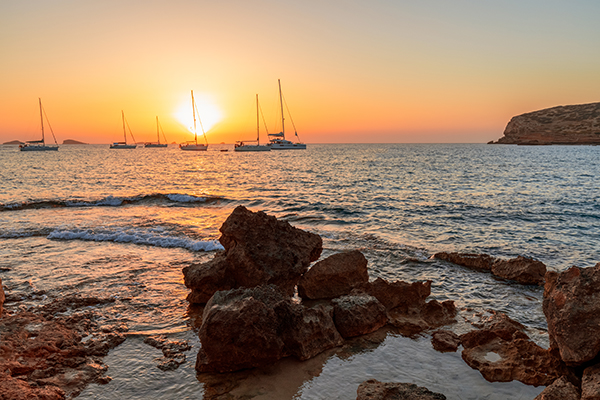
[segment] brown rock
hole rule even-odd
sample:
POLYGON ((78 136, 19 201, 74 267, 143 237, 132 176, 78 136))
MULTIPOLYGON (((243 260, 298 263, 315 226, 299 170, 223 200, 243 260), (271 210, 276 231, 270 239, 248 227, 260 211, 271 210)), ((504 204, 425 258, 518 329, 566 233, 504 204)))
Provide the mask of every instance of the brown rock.
POLYGON ((544 389, 534 400, 579 400, 580 398, 577 388, 564 376, 554 381, 550 386, 549 386, 544 389))
POLYGON ((332 315, 332 311, 331 307, 318 306, 314 308, 307 308, 297 304, 291 304, 289 311, 284 308, 279 310, 279 315, 281 323, 282 338, 285 344, 286 354, 289 354, 301 360, 307 360, 319 354, 325 350, 342 345, 344 341, 342 337, 336 328, 332 315))
POLYGON ((550 271, 546 274, 544 291, 543 310, 548 322, 548 330, 551 348, 559 349, 561 359, 568 365, 575 366, 593 359, 597 356, 600 350, 600 263, 590 268, 584 268, 572 267, 564 272, 558 273, 550 271))
POLYGON ((367 260, 360 251, 354 250, 335 254, 315 264, 303 275, 298 284, 298 293, 302 298, 309 299, 318 299, 333 298, 348 294, 359 284, 368 282, 367 260))
POLYGON ((220 290, 228 290, 233 288, 237 284, 227 275, 228 265, 224 252, 216 254, 214 258, 208 262, 201 264, 193 264, 183 268, 184 280, 185 287, 193 289, 187 297, 188 301, 193 304, 205 304, 212 297, 214 293, 220 290))
POLYGON ((532 145, 551 144, 600 144, 600 103, 590 103, 577 105, 559 106, 528 113, 513 117, 507 125, 504 132, 504 136, 495 143, 504 144, 528 144, 532 145))
POLYGON ((460 336, 463 347, 462 358, 469 366, 480 371, 483 377, 489 381, 505 382, 515 380, 534 386, 548 385, 561 376, 565 375, 570 372, 554 351, 543 349, 530 340, 522 330, 521 325, 501 313, 494 313, 490 319, 484 323, 484 329, 469 332, 460 336))
POLYGON ((374 297, 363 293, 354 293, 350 295, 343 296, 333 300, 334 306, 334 319, 336 328, 344 338, 358 336, 373 332, 386 325, 388 320, 385 307, 374 297))
POLYGON ((409 383, 385 383, 372 379, 360 384, 357 390, 357 400, 394 400, 398 399, 415 400, 446 400, 445 396, 439 393, 432 392, 425 388, 409 383))
POLYGON ((450 331, 444 330, 438 330, 432 334, 432 338, 431 341, 434 349, 440 352, 453 352, 457 351, 458 347, 461 343, 460 337, 454 333, 450 331))
POLYGON ((459 253, 453 252, 449 253, 445 252, 441 252, 433 255, 433 258, 435 258, 446 261, 473 269, 478 270, 482 270, 491 271, 493 263, 497 260, 493 257, 485 254, 459 253))
POLYGON ((35 383, 32 387, 30 383, 24 380, 15 378, 1 371, 0 372, 0 399, 5 400, 61 400, 65 399, 65 392, 57 386, 46 386, 38 387, 35 383))
POLYGON ((327 349, 340 345, 343 339, 335 329, 330 311, 320 307, 309 309, 294 303, 274 285, 217 292, 206 305, 199 334, 202 347, 199 351, 196 366, 197 372, 227 372, 266 365, 289 355, 294 355, 302 360, 307 359, 327 349))
POLYGON ((539 285, 543 284, 546 271, 546 266, 542 262, 529 258, 518 256, 519 257, 509 260, 498 260, 493 263, 492 268, 492 272, 493 274, 502 278, 513 280, 523 284, 539 285))
POLYGON ((430 294, 431 290, 431 281, 417 282, 409 283, 402 281, 389 282, 378 277, 375 281, 357 286, 365 292, 375 297, 389 310, 398 308, 406 312, 416 304, 422 305, 430 294))
POLYGON ((2 318, 3 309, 3 305, 5 300, 5 295, 2 284, 2 280, 0 278, 0 318, 2 318))
POLYGON ((586 368, 583 373, 582 383, 581 387, 582 391, 581 396, 581 400, 600 400, 600 363, 593 366, 586 368))
POLYGON ((237 206, 220 228, 222 235, 219 240, 225 248, 224 253, 217 255, 214 260, 204 264, 192 265, 183 269, 186 286, 193 290, 188 299, 191 303, 205 303, 216 290, 226 290, 230 288, 251 287, 268 284, 275 284, 291 297, 300 277, 307 271, 310 262, 318 260, 322 250, 322 240, 319 236, 293 227, 288 223, 267 215, 263 212, 252 212, 241 206, 237 206))

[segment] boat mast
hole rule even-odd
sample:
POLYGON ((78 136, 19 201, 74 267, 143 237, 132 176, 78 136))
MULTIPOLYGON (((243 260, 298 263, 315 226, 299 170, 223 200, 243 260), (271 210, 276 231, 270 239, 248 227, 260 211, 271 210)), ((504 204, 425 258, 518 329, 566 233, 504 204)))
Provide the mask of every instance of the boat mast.
POLYGON ((256 94, 256 103, 257 121, 257 145, 260 145, 259 138, 259 107, 258 98, 258 94, 256 94))
POLYGON ((40 115, 41 123, 42 141, 42 142, 45 146, 44 126, 43 121, 42 109, 41 98, 38 98, 39 100, 40 115))
POLYGON ((278 79, 279 90, 280 102, 281 111, 282 125, 282 138, 285 140, 284 118, 283 107, 282 93, 281 88, 280 79, 278 79))
POLYGON ((193 94, 193 90, 191 91, 192 105, 194 122, 194 126, 195 142, 197 146, 197 141, 196 122, 196 118, 195 107, 195 103, 193 94))
POLYGON ((158 116, 156 116, 157 130, 157 140, 158 142, 156 143, 160 144, 159 129, 159 125, 158 116))
POLYGON ((126 133, 125 122, 124 113, 122 109, 122 120, 124 135, 124 141, 126 145, 127 140, 126 139, 126 133))

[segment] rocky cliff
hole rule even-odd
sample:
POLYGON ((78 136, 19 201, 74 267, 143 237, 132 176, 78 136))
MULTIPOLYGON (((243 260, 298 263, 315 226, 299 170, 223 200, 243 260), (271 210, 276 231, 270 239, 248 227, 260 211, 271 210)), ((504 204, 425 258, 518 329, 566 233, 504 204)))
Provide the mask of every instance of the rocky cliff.
POLYGON ((557 144, 600 144, 600 103, 591 103, 578 105, 559 106, 528 113, 513 117, 506 126, 503 137, 496 142, 490 142, 496 144, 519 144, 534 145, 557 144))

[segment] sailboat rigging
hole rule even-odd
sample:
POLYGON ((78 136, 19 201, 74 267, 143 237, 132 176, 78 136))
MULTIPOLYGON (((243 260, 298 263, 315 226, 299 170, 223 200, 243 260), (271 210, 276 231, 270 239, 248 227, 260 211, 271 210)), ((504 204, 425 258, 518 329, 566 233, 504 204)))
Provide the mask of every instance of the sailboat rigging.
POLYGON ((181 150, 192 151, 207 151, 208 144, 204 130, 199 115, 198 116, 198 120, 200 124, 205 141, 206 144, 198 144, 197 140, 197 136, 196 119, 197 109, 194 98, 193 93, 193 89, 191 92, 192 105, 194 124, 194 142, 188 142, 180 144, 179 146, 181 150))
POLYGON ((133 144, 127 144, 126 131, 126 121, 125 119, 123 109, 122 112, 122 121, 123 127, 124 141, 122 142, 115 142, 110 145, 110 149, 134 149, 138 146, 135 143, 135 138, 134 138, 130 128, 129 127, 128 122, 127 124, 127 128, 129 128, 129 132, 134 142, 133 144))
POLYGON ((157 130, 157 143, 147 142, 144 145, 144 147, 148 148, 162 148, 167 147, 167 141, 161 126, 159 122, 158 116, 156 116, 157 130), (162 132, 165 143, 161 143, 160 140, 159 127, 162 132))
MULTIPOLYGON (((248 144, 243 141, 239 141, 235 143, 234 150, 239 152, 242 151, 270 151, 272 148, 267 145, 261 145, 259 139, 260 133, 259 135, 260 127, 259 129, 260 124, 259 119, 259 109, 258 94, 256 94, 256 102, 257 124, 257 131, 256 144, 248 144)), ((255 142, 251 140, 245 142, 255 142)))
POLYGON ((41 102, 41 98, 39 98, 39 103, 41 126, 42 138, 41 140, 27 141, 26 143, 19 146, 20 151, 58 151, 58 145, 54 134, 46 114, 41 102), (44 116, 46 116, 46 120, 53 136, 56 145, 45 145, 44 120, 44 116))
MULTIPOLYGON (((285 129, 284 125, 285 117, 284 119, 283 98, 280 81, 278 78, 279 92, 281 113, 281 117, 282 131, 278 133, 268 134, 270 143, 267 145, 273 150, 303 149, 306 149, 306 144, 300 142, 294 143, 290 141, 285 139, 285 129)), ((295 136, 298 137, 297 132, 294 125, 295 136)), ((290 119, 294 126, 293 122, 290 115, 290 119)), ((286 110, 287 108, 287 102, 286 104, 286 110)), ((288 113, 289 115, 289 108, 288 113)))

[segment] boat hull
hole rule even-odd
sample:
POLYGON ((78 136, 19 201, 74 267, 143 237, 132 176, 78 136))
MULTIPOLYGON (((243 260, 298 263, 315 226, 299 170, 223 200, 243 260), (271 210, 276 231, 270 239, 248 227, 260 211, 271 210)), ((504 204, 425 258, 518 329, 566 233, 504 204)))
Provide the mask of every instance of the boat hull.
POLYGON ((266 145, 239 145, 241 146, 236 146, 233 151, 240 152, 254 152, 271 151, 270 147, 266 145))
POLYGON ((121 144, 111 144, 110 147, 110 149, 133 149, 137 148, 137 145, 121 144))
POLYGON ((155 144, 149 143, 151 144, 145 144, 144 147, 147 148, 166 148, 167 146, 167 144, 155 144))
POLYGON ((283 144, 274 143, 269 145, 272 151, 273 150, 305 150, 306 148, 306 144, 301 143, 283 144))
POLYGON ((56 151, 58 150, 58 146, 35 145, 23 145, 21 146, 20 147, 20 151, 56 151))
POLYGON ((207 151, 207 145, 189 144, 180 144, 180 149, 186 151, 207 151))

